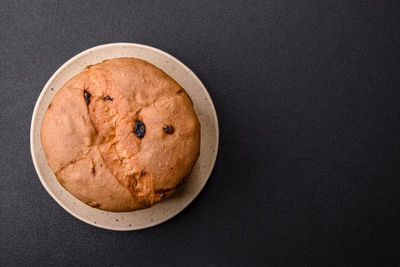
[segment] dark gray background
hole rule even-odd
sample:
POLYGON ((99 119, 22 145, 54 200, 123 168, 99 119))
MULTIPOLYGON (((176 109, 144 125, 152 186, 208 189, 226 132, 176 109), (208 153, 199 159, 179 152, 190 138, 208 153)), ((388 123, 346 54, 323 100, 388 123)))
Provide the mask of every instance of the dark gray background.
POLYGON ((0 1, 0 87, 1 91, 0 128, 0 213, 0 266, 86 265, 90 266, 109 265, 210 265, 214 266, 237 265, 301 266, 316 265, 396 265, 400 256, 400 27, 400 10, 398 1, 299 1, 269 0, 265 1, 105 1, 0 1), (204 83, 214 100, 220 123, 220 148, 215 168, 204 190, 188 208, 171 220, 154 228, 132 232, 116 232, 99 229, 77 220, 61 208, 43 188, 36 174, 31 160, 29 142, 29 127, 35 102, 47 80, 67 59, 88 48, 109 42, 133 42, 154 46, 175 56, 192 69, 204 83))

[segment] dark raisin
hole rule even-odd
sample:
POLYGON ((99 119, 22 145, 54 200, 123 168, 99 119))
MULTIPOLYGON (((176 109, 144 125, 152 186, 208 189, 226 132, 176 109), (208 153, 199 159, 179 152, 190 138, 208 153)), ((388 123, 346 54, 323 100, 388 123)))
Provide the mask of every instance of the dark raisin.
POLYGON ((102 100, 107 101, 108 100, 113 101, 113 98, 109 97, 111 96, 106 96, 102 98, 104 99, 102 100))
POLYGON ((140 139, 144 137, 145 133, 145 126, 143 122, 139 120, 136 120, 135 122, 134 131, 135 135, 139 138, 140 138, 140 139))
POLYGON ((95 175, 96 175, 96 170, 94 166, 92 169, 92 174, 95 175))
POLYGON ((88 105, 90 103, 90 99, 91 95, 88 91, 84 90, 84 98, 86 101, 88 105))
POLYGON ((139 178, 140 178, 147 174, 143 169, 140 173, 139 178))
POLYGON ((168 125, 167 125, 163 127, 164 132, 168 134, 173 134, 174 132, 174 128, 172 126, 168 125))
POLYGON ((185 90, 181 89, 177 91, 177 94, 180 94, 184 92, 184 91, 185 90))

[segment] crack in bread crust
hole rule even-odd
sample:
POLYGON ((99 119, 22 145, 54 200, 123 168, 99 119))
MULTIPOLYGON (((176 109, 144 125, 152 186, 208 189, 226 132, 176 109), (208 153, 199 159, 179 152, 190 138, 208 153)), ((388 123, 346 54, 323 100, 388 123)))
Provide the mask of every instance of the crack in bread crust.
POLYGON ((71 160, 69 163, 62 167, 58 170, 55 173, 56 177, 58 178, 58 177, 61 172, 77 162, 87 158, 84 156, 82 156, 76 159, 71 160))
MULTIPOLYGON (((114 109, 109 107, 97 96, 92 96, 95 98, 88 105, 87 111, 90 119, 90 122, 95 130, 96 140, 94 145, 90 146, 90 150, 105 143, 112 143, 112 148, 114 151, 115 155, 117 155, 119 164, 118 168, 123 169, 127 166, 129 162, 132 157, 127 157, 123 156, 116 146, 119 141, 116 136, 117 126, 113 127, 113 131, 107 136, 100 136, 101 131, 97 129, 96 124, 92 122, 96 120, 96 115, 94 111, 93 105, 100 102, 104 110, 108 115, 109 120, 118 123, 118 121, 127 119, 127 116, 120 117, 118 109, 114 109)), ((148 184, 140 187, 150 188, 149 187, 153 188, 153 184, 151 179, 147 176, 146 180, 145 178, 140 179, 146 181, 140 181, 131 174, 123 175, 116 175, 114 171, 107 162, 104 158, 103 154, 99 149, 99 153, 103 160, 105 164, 105 166, 116 180, 130 192, 133 198, 138 198, 141 192, 136 187, 136 186, 144 183, 148 184), (135 187, 131 187, 132 179, 135 179, 135 187)), ((154 194, 154 190, 150 190, 152 191, 147 192, 147 195, 152 194, 150 197, 151 200, 145 199, 142 201, 148 206, 153 205, 154 194)), ((139 118, 142 108, 138 108, 134 116, 135 118, 139 118)), ((142 146, 141 147, 142 142, 139 138, 138 149, 137 153, 140 153, 142 146)), ((128 102, 125 98, 123 100, 128 102)), ((103 93, 107 95, 107 92, 103 93)))

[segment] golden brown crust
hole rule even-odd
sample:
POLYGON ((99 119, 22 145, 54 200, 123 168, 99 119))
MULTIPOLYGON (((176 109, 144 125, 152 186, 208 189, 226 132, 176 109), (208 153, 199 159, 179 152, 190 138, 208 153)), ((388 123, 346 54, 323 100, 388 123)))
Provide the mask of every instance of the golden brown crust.
POLYGON ((200 140, 200 125, 189 97, 180 85, 159 69, 145 61, 133 58, 119 58, 108 60, 96 65, 89 66, 66 83, 55 96, 44 116, 41 134, 42 145, 49 165, 62 185, 77 198, 93 207, 111 211, 128 211, 147 207, 153 205, 174 192, 176 188, 190 172, 199 154, 200 140), (144 137, 139 139, 134 130, 136 120, 142 121, 146 127, 144 137), (164 130, 167 125, 173 129, 164 130))

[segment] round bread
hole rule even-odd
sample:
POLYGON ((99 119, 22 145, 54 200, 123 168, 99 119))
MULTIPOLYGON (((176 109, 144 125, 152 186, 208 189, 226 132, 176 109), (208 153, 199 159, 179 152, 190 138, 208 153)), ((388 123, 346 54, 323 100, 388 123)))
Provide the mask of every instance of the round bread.
POLYGON ((41 136, 42 145, 49 165, 63 187, 83 202, 93 207, 109 211, 129 211, 148 207, 171 195, 189 174, 199 154, 200 146, 200 125, 189 96, 179 84, 161 70, 146 61, 134 58, 117 58, 87 67, 81 72, 66 83, 55 95, 46 112, 42 123, 41 136))

